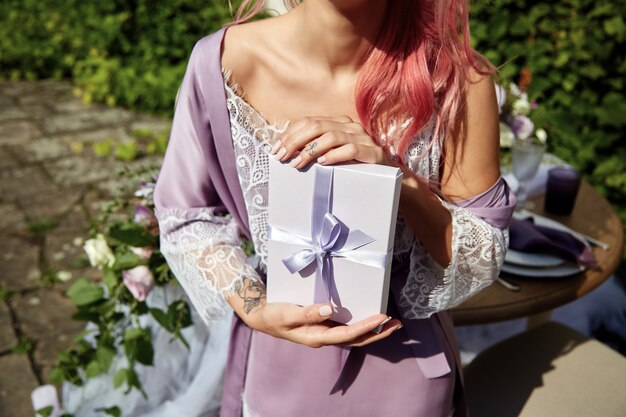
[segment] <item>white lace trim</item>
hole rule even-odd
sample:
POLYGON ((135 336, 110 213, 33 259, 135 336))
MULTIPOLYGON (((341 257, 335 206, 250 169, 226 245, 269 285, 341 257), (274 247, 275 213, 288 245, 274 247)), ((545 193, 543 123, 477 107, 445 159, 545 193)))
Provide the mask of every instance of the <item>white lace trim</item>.
POLYGON ((229 307, 226 300, 234 291, 236 284, 246 277, 256 280, 260 279, 257 273, 246 261, 246 257, 240 245, 239 228, 230 215, 223 216, 215 214, 212 207, 202 209, 155 209, 155 214, 159 223, 160 235, 160 249, 173 273, 187 294, 203 321, 208 324, 215 319, 225 315, 229 307))
MULTIPOLYGON (((428 254, 402 216, 398 215, 394 245, 394 258, 400 260, 410 256, 408 279, 401 293, 400 307, 406 318, 425 318, 435 313, 458 305, 495 280, 502 264, 508 243, 508 231, 495 228, 463 208, 442 201, 443 206, 449 210, 452 218, 452 259, 448 267, 442 268, 428 254)), ((177 209, 158 215, 162 233, 161 249, 171 267, 205 321, 223 313, 227 307, 225 297, 233 288, 236 282, 246 276, 259 279, 253 268, 248 264, 240 246, 238 230, 232 218, 215 215, 210 207, 206 209, 177 209)), ((259 269, 265 272, 267 259, 267 221, 269 165, 269 152, 278 135, 287 127, 288 122, 271 124, 245 100, 237 85, 231 81, 231 71, 222 69, 238 174, 247 210, 252 239, 257 256, 259 269)), ((408 168, 421 177, 435 182, 439 179, 441 145, 438 140, 433 140, 434 124, 433 119, 407 148, 404 159, 408 168)), ((380 136, 383 141, 405 129, 410 120, 398 126, 390 122, 388 131, 380 136)))
POLYGON ((267 234, 268 216, 269 165, 270 151, 278 136, 288 127, 288 122, 280 122, 276 124, 269 124, 264 117, 243 98, 244 94, 239 91, 238 85, 231 80, 232 71, 222 68, 226 93, 226 101, 230 117, 231 133, 233 141, 238 175, 247 209, 249 226, 256 254, 260 259, 259 266, 262 271, 266 272, 268 232, 267 234))
MULTIPOLYGON (((433 260, 407 225, 403 217, 399 214, 394 245, 394 257, 399 260, 408 253, 410 257, 410 268, 407 282, 402 292, 401 306, 407 318, 425 318, 436 312, 458 305, 496 279, 503 260, 508 241, 508 233, 490 225, 466 210, 442 200, 442 204, 451 212, 453 234, 452 238, 453 256, 449 266, 444 269, 433 260)), ((236 84, 230 81, 231 73, 225 69, 224 74, 231 125, 239 176, 248 210, 249 222, 256 232, 252 232, 254 245, 259 256, 261 269, 265 270, 267 255, 267 216, 268 152, 279 133, 285 130, 286 124, 279 128, 267 122, 265 118, 241 96, 236 84)), ((441 150, 440 141, 432 139, 435 122, 434 117, 407 148, 404 158, 409 169, 422 177, 434 181, 438 181, 441 150)), ((399 135, 407 127, 410 119, 399 125, 392 120, 386 133, 381 134, 382 143, 393 135, 399 135)))
POLYGON ((498 275, 508 246, 508 229, 502 230, 494 227, 467 210, 440 199, 441 203, 450 211, 452 220, 452 244, 453 252, 450 264, 443 269, 430 255, 417 240, 410 249, 410 272, 406 283, 402 290, 400 306, 404 317, 411 319, 426 318, 437 312, 457 306, 487 286, 494 282, 498 275))

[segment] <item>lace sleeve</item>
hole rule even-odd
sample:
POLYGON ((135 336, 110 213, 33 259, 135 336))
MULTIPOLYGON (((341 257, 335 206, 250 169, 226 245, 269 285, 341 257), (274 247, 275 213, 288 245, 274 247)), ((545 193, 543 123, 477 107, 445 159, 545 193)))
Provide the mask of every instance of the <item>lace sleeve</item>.
POLYGON ((492 226, 465 209, 443 202, 452 215, 452 244, 453 252, 451 262, 446 268, 442 268, 428 253, 417 239, 413 243, 410 252, 410 270, 407 282, 402 291, 401 304, 408 318, 427 318, 434 313, 457 306, 482 289, 494 282, 500 271, 508 245, 508 229, 500 229, 492 226))
POLYGON ((479 208, 475 210, 448 202, 440 198, 441 203, 450 212, 452 221, 452 257, 448 266, 444 269, 432 258, 414 235, 410 248, 406 251, 410 253, 410 267, 407 282, 402 291, 400 304, 408 318, 427 318, 434 313, 457 306, 481 290, 494 282, 498 276, 508 247, 509 238, 508 223, 500 223, 503 217, 510 217, 516 202, 505 183, 504 190, 499 199, 499 207, 479 208), (496 211, 499 218, 485 220, 472 211, 496 211))
POLYGON ((240 244, 239 229, 232 217, 216 214, 213 207, 189 210, 177 209, 163 209, 154 211, 159 222, 160 234, 160 249, 166 259, 169 266, 204 322, 208 324, 213 320, 224 315, 230 307, 225 300, 234 292, 235 285, 246 277, 254 280, 260 279, 253 267, 249 265, 240 244))

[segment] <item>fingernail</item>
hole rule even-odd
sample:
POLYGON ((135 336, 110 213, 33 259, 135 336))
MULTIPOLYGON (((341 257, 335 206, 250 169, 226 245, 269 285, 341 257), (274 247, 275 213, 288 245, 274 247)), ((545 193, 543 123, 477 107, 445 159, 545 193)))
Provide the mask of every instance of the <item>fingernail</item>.
POLYGON ((402 328, 403 328, 403 324, 401 324, 395 328, 394 331, 396 331, 402 328))
POLYGON ((276 155, 277 159, 279 159, 279 160, 285 155, 287 151, 285 147, 281 147, 279 152, 276 155))
POLYGON ((317 159, 317 162, 321 164, 325 162, 327 158, 326 157, 325 155, 322 156, 317 159))
POLYGON ((281 141, 279 140, 277 140, 275 144, 273 146, 270 152, 273 156, 278 151, 281 146, 281 141))
POLYGON ((325 305, 319 308, 319 314, 324 317, 326 317, 331 316, 333 312, 331 307, 329 305, 325 305))
POLYGON ((372 331, 375 333, 380 333, 382 330, 385 324, 391 320, 392 318, 393 317, 389 316, 382 322, 381 322, 377 328, 372 331))
POLYGON ((291 161, 290 164, 291 167, 295 167, 302 161, 302 157, 299 155, 291 161))

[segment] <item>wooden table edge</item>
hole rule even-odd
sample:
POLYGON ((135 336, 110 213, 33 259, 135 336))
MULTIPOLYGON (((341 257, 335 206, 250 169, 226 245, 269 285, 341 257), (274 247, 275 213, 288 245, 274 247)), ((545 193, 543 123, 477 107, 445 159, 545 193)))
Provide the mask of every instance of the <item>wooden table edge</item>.
MULTIPOLYGON (((595 279, 596 272, 590 271, 591 276, 583 279, 581 285, 574 291, 570 293, 565 292, 556 296, 549 294, 543 297, 537 297, 531 301, 525 300, 500 306, 488 306, 484 308, 479 307, 463 308, 463 304, 451 310, 455 326, 493 323, 522 318, 548 311, 573 301, 593 291, 608 279, 614 272, 623 260, 624 242, 624 231, 621 219, 611 204, 595 189, 587 183, 582 186, 588 189, 586 191, 593 193, 606 203, 611 214, 616 223, 615 228, 616 232, 615 241, 611 243, 609 258, 604 268, 610 272, 600 279, 595 279), (524 304, 531 306, 533 310, 531 314, 524 313, 522 308, 516 310, 515 306, 524 304)), ((538 205, 543 203, 542 198, 535 201, 538 205)), ((597 252, 603 249, 595 248, 597 252)), ((491 285, 500 285, 496 282, 491 285)))

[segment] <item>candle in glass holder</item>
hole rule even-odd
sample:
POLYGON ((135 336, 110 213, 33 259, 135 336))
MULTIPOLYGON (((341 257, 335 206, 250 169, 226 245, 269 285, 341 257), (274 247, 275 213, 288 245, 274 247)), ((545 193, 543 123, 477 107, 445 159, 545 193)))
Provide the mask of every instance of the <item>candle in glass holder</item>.
POLYGON ((570 167, 557 167, 549 170, 546 187, 545 202, 545 211, 557 215, 568 215, 572 212, 580 185, 581 179, 580 174, 570 167))

